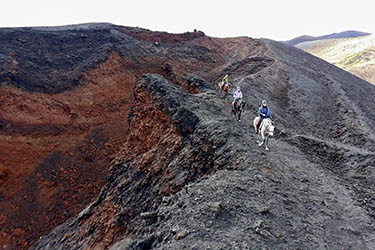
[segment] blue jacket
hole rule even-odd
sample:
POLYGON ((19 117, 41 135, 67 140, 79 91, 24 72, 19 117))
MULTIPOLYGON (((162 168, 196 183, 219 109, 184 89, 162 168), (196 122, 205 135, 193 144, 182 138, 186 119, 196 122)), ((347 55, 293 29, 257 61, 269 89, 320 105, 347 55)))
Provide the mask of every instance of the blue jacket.
POLYGON ((265 107, 261 106, 258 111, 258 115, 262 118, 266 118, 267 117, 272 119, 272 118, 269 107, 267 106, 265 107))

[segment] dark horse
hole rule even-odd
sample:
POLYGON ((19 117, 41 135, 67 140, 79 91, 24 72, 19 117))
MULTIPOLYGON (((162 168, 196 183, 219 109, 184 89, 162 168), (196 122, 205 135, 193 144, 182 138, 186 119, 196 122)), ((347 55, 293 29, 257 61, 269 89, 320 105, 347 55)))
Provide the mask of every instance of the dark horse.
POLYGON ((241 113, 244 112, 245 106, 246 106, 246 102, 242 101, 240 102, 237 100, 233 103, 232 108, 232 112, 231 112, 235 117, 238 120, 236 121, 240 121, 241 119, 241 113))

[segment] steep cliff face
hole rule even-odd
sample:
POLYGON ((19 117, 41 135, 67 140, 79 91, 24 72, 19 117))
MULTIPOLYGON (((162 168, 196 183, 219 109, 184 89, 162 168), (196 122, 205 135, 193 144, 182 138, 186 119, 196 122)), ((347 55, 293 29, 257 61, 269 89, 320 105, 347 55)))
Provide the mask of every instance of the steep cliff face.
POLYGON ((246 38, 216 39, 197 32, 178 35, 103 24, 88 24, 70 27, 3 30, 0 36, 5 42, 1 68, 0 159, 1 196, 0 205, 1 243, 4 248, 27 248, 38 239, 31 249, 255 249, 338 249, 342 248, 373 249, 375 245, 372 235, 375 215, 373 177, 375 135, 371 129, 375 126, 374 105, 371 101, 375 93, 373 86, 300 50, 271 41, 246 38), (271 139, 269 153, 258 147, 251 123, 262 99, 267 99, 277 128, 276 138, 271 139), (233 86, 241 86, 247 106, 241 123, 236 122, 230 114, 230 96, 222 96, 213 85, 227 73, 233 86), (11 45, 8 34, 24 37, 42 34, 42 42, 16 49, 23 44, 11 45), (33 49, 60 42, 59 49, 40 48, 42 60, 33 60, 33 49), (61 52, 71 56, 74 65, 58 60, 61 52), (72 36, 80 43, 64 45, 72 36), (11 57, 27 61, 20 66, 11 57), (36 73, 28 77, 26 69, 34 69, 36 73))
POLYGON ((144 73, 156 73, 181 86, 190 93, 198 93, 200 82, 192 74, 201 75, 214 80, 220 76, 221 70, 235 61, 264 50, 260 41, 246 38, 236 39, 212 39, 199 32, 188 33, 179 35, 153 32, 144 29, 121 27, 108 24, 87 24, 67 27, 0 29, 1 50, 0 63, 0 194, 1 227, 0 240, 2 246, 15 247, 27 247, 38 237, 77 213, 95 199, 104 183, 111 162, 128 139, 128 119, 130 108, 134 103, 134 82, 144 73))
POLYGON ((31 249, 206 249, 210 248, 219 249, 338 249, 343 248, 372 249, 375 245, 372 235, 374 229, 373 190, 374 135, 370 129, 375 124, 372 115, 363 116, 372 106, 364 105, 375 91, 371 85, 301 51, 265 40, 267 48, 261 55, 262 59, 240 60, 231 65, 231 76, 234 82, 241 85, 250 110, 255 110, 261 98, 268 98, 278 130, 276 140, 271 141, 271 151, 267 153, 255 143, 256 138, 250 126, 254 112, 244 115, 242 123, 236 122, 230 115, 229 98, 223 98, 203 80, 195 80, 201 83, 199 89, 191 93, 158 75, 145 75, 137 80, 134 90, 134 105, 129 117, 129 138, 112 165, 108 179, 97 200, 79 214, 40 239, 31 249), (254 62, 259 62, 259 71, 251 72, 254 62), (353 126, 338 126, 345 121, 353 126), (333 109, 325 112, 327 105, 333 109), (355 98, 362 93, 364 98, 355 98))
MULTIPOLYGON (((134 237, 145 230, 149 226, 141 221, 144 216, 153 221, 157 219, 152 212, 159 207, 164 197, 170 196, 206 174, 212 173, 218 169, 237 164, 232 146, 241 136, 238 126, 232 127, 227 125, 234 123, 229 115, 225 101, 218 97, 217 92, 204 81, 201 86, 203 92, 193 95, 188 93, 157 75, 145 75, 137 81, 135 88, 135 104, 129 117, 130 121, 129 137, 123 149, 112 165, 110 174, 99 198, 78 217, 69 222, 71 229, 61 228, 56 235, 66 234, 65 244, 60 244, 60 239, 45 238, 49 248, 72 248, 78 246, 86 248, 106 248, 124 236, 134 237)), ((237 147, 238 154, 242 153, 247 154, 246 149, 237 147)))
POLYGON ((131 91, 133 87, 132 74, 127 74, 121 58, 115 54, 110 54, 108 59, 97 67, 85 73, 82 77, 82 83, 84 87, 67 92, 51 95, 43 93, 31 93, 7 86, 1 87, 1 109, 0 156, 2 167, 1 185, 0 190, 2 199, 0 205, 3 222, 1 238, 3 242, 21 244, 29 244, 39 233, 46 233, 55 225, 62 222, 84 207, 87 202, 95 198, 104 182, 105 177, 108 171, 108 166, 119 150, 124 141, 122 134, 128 125, 126 119, 132 95, 131 91))

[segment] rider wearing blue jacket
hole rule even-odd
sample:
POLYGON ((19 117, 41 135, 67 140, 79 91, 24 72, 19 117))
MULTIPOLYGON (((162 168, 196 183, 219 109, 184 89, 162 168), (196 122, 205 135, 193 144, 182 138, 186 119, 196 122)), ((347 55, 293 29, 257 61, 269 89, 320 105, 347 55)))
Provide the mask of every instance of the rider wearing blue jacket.
POLYGON ((259 119, 257 125, 257 129, 256 133, 258 133, 259 129, 260 126, 264 118, 268 118, 272 119, 272 118, 269 107, 267 105, 267 101, 265 100, 262 101, 262 106, 260 107, 258 111, 259 119))

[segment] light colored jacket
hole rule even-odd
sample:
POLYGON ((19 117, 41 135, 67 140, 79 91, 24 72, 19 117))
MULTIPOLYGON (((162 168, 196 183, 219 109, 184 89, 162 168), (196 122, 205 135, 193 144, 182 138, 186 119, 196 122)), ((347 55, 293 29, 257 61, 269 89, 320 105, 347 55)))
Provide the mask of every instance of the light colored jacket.
POLYGON ((223 79, 224 82, 227 83, 228 83, 228 75, 225 75, 223 79))
POLYGON ((234 100, 241 99, 242 99, 243 96, 241 90, 237 91, 239 90, 236 90, 233 95, 234 100))

